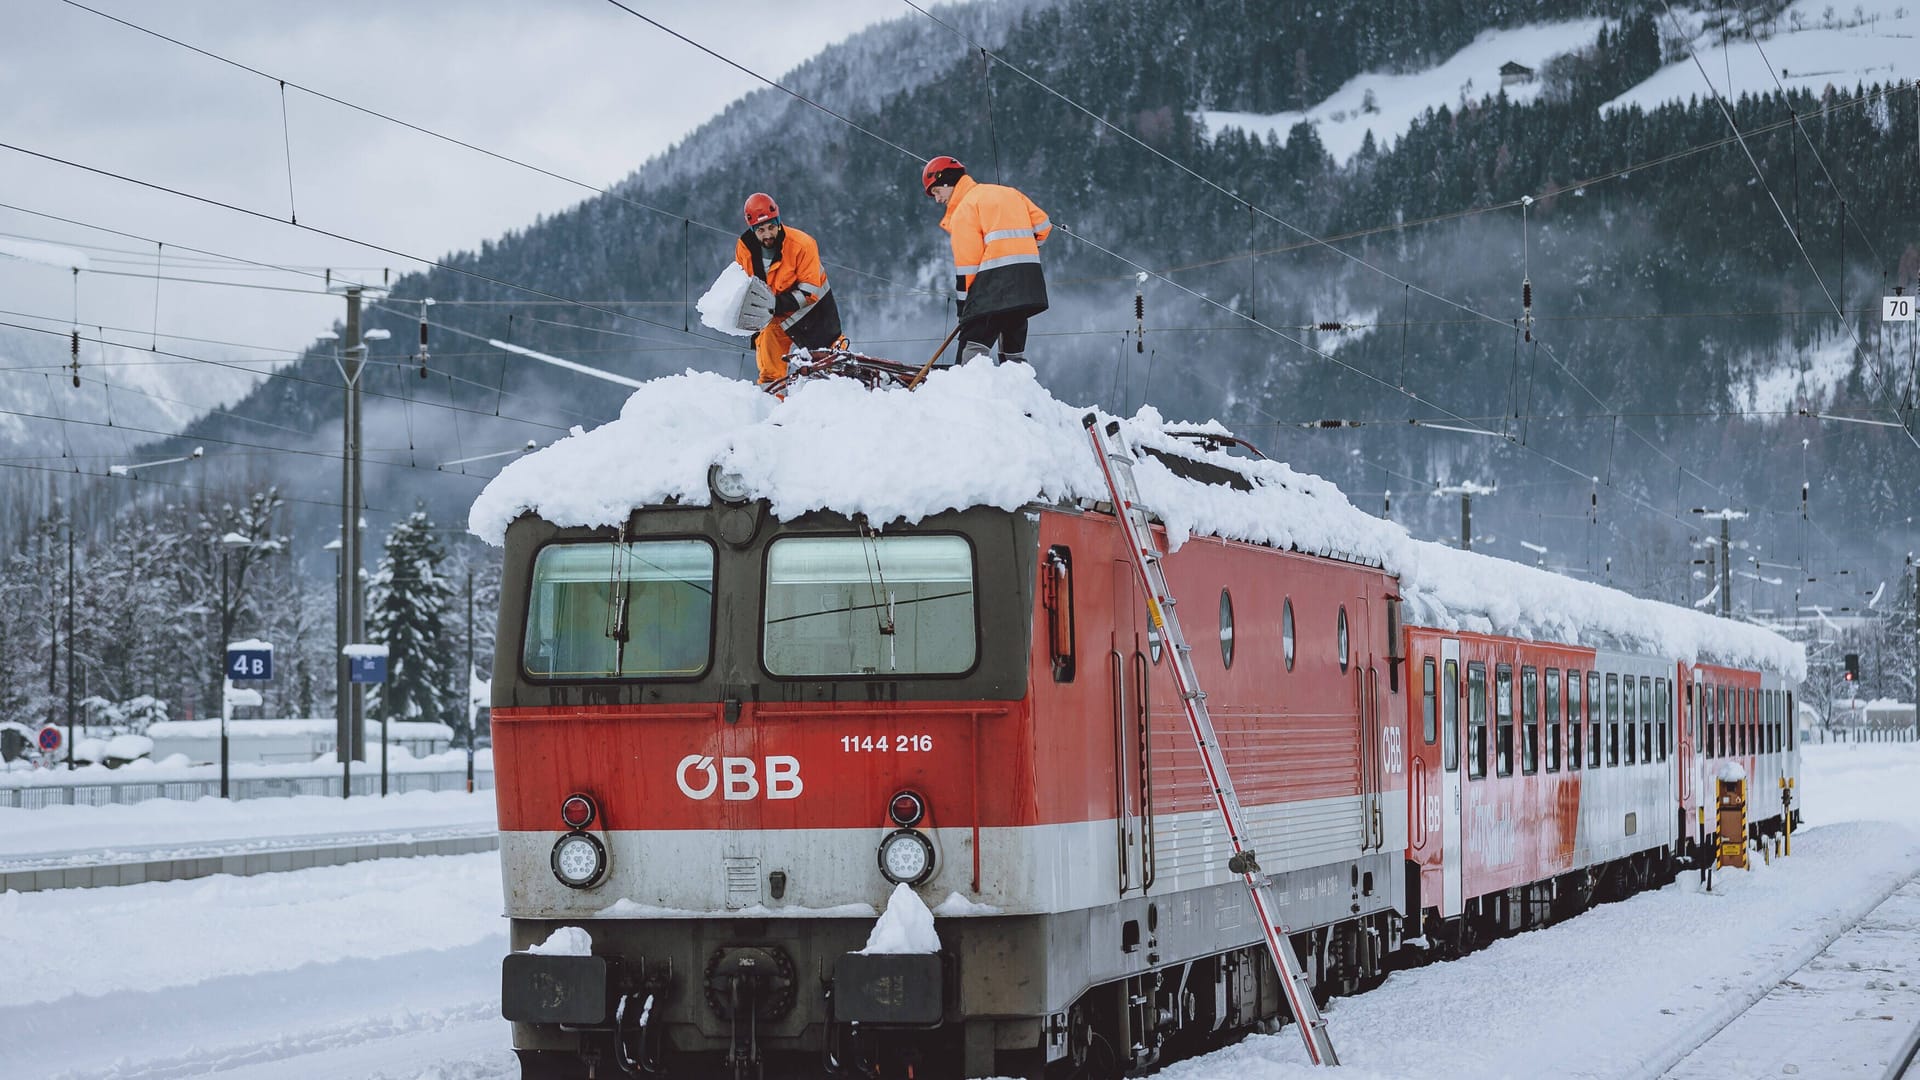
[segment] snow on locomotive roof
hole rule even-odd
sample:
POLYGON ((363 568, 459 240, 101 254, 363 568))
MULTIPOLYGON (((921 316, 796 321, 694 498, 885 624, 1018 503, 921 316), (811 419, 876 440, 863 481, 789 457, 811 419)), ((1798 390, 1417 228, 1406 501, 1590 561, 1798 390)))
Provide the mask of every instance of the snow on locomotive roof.
MULTIPOLYGON (((710 465, 733 472, 784 521, 818 509, 907 524, 948 509, 1105 501, 1108 495, 1081 419, 1086 411, 1052 398, 1027 366, 974 364, 933 373, 917 390, 870 390, 848 378, 804 382, 781 401, 742 381, 693 371, 648 382, 629 397, 618 419, 591 431, 575 427, 568 437, 508 465, 475 500, 468 523, 476 536, 499 545, 511 520, 529 512, 559 526, 613 527, 639 506, 708 504, 710 465)), ((1126 437, 1149 454, 1135 471, 1143 498, 1166 524, 1174 548, 1199 533, 1378 565, 1400 576, 1408 623, 1767 668, 1798 680, 1805 671, 1804 648, 1764 628, 1729 621, 1530 567, 1413 538, 1401 526, 1355 509, 1332 483, 1277 462, 1234 457, 1175 436, 1153 408, 1121 421, 1126 437)), ((1227 432, 1211 423, 1174 425, 1179 432, 1227 432)))

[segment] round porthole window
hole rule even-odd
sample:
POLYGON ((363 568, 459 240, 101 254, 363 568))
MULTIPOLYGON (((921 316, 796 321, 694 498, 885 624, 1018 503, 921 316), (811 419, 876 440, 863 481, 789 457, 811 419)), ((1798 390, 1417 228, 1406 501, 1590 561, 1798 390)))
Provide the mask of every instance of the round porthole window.
POLYGON ((1220 637, 1223 665, 1230 668, 1233 662, 1234 650, 1234 626, 1232 602, 1229 591, 1223 587, 1220 597, 1220 637))
POLYGON ((1283 604, 1282 629, 1283 654, 1286 670, 1290 672, 1294 669, 1296 640, 1295 631, 1295 619, 1290 597, 1283 604))
POLYGON ((1340 667, 1343 673, 1348 671, 1350 660, 1348 620, 1346 611, 1343 604, 1338 612, 1337 631, 1337 643, 1340 667))

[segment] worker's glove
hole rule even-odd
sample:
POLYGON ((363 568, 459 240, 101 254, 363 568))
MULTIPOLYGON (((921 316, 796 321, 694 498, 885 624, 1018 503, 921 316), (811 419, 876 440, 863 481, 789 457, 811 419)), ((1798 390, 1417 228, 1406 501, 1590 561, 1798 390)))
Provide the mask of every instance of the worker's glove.
POLYGON ((757 331, 766 326, 772 317, 775 307, 774 296, 769 286, 763 280, 752 278, 743 296, 736 324, 742 330, 757 331))
POLYGON ((779 294, 776 298, 772 309, 773 315, 777 317, 793 313, 802 306, 802 294, 796 289, 779 294))

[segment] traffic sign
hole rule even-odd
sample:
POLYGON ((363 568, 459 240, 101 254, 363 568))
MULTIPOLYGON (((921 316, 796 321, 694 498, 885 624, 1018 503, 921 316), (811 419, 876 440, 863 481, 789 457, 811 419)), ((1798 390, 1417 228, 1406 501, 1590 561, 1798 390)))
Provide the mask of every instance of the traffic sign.
POLYGON ((1915 298, 1903 295, 1883 296, 1883 321, 1915 321, 1915 298))
POLYGON ((226 677, 233 680, 272 680, 272 648, 229 648, 226 655, 226 677))
POLYGON ((44 753, 53 753, 61 747, 63 740, 62 730, 52 724, 41 727, 37 735, 37 744, 44 753))

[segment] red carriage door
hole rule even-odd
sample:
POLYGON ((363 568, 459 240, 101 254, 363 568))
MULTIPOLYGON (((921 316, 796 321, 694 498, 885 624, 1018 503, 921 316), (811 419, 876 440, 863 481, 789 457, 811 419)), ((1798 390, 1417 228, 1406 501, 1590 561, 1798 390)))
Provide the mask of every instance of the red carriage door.
POLYGON ((1113 631, 1108 660, 1109 700, 1113 749, 1118 883, 1120 894, 1144 889, 1148 883, 1146 782, 1148 706, 1142 665, 1134 659, 1139 651, 1138 630, 1143 600, 1131 562, 1115 561, 1112 573, 1114 586, 1113 631))
POLYGON ((1442 916, 1447 917, 1459 916, 1463 910, 1463 886, 1462 865, 1464 837, 1461 780, 1460 748, 1462 743, 1460 699, 1461 676, 1460 643, 1456 638, 1442 641, 1441 719, 1443 746, 1441 780, 1441 807, 1443 846, 1443 879, 1442 916))

